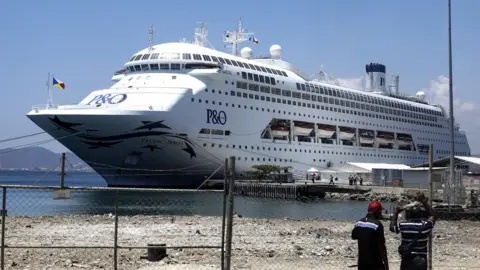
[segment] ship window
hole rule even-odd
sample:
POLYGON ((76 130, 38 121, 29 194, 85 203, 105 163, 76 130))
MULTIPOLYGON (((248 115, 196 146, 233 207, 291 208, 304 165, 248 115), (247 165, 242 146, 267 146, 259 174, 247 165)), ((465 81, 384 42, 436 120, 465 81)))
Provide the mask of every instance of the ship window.
POLYGON ((211 56, 206 55, 202 55, 204 60, 207 61, 212 61, 210 57, 211 56))
POLYGON ((311 99, 312 101, 316 101, 316 97, 318 96, 315 95, 311 95, 311 99))
POLYGON ((272 70, 268 68, 266 68, 267 72, 272 74, 272 70))
POLYGON ((272 73, 276 75, 278 75, 277 71, 274 69, 272 69, 272 73))
POLYGON ((243 67, 244 67, 243 63, 239 61, 237 61, 238 66, 243 67))
POLYGON ((296 83, 296 86, 297 90, 301 90, 301 88, 300 83, 296 83))
POLYGON ((310 94, 302 93, 302 99, 309 100, 310 100, 310 94))
POLYGON ((292 92, 288 90, 282 90, 282 95, 284 96, 291 97, 292 92))
POLYGON ((259 81, 263 83, 265 82, 264 77, 265 76, 259 75, 259 81))
POLYGON ((131 57, 129 61, 131 62, 132 61, 136 58, 136 55, 135 55, 131 57))
POLYGON ((210 129, 202 128, 199 133, 204 134, 210 134, 210 129))
POLYGON ((270 84, 270 77, 265 76, 265 82, 268 84, 270 84))
POLYGON ((260 86, 260 91, 266 93, 270 93, 270 87, 264 86, 260 86))
POLYGON ((250 69, 255 70, 255 69, 254 65, 250 64, 248 64, 250 68, 250 69))
POLYGON ((335 105, 339 105, 339 100, 338 99, 334 99, 335 103, 335 105))
POLYGON ((130 66, 128 67, 131 72, 134 72, 135 71, 134 66, 130 66))
POLYGON ((142 57, 141 53, 140 55, 137 55, 134 60, 136 61, 140 59, 142 57))
POLYGON ((149 58, 150 54, 144 54, 142 58, 141 59, 141 60, 145 60, 149 58))
MULTIPOLYGON (((191 57, 190 53, 183 53, 182 55, 182 59, 189 60, 191 59, 191 57)), ((153 55, 152 58, 153 60, 153 55)), ((158 56, 158 53, 157 54, 158 56)))
POLYGON ((141 71, 141 69, 140 65, 135 65, 135 70, 137 71, 141 71))
POLYGON ((228 59, 226 58, 224 59, 225 61, 228 65, 232 65, 231 61, 228 59))
POLYGON ((253 94, 249 94, 249 98, 252 99, 253 99, 253 94))
POLYGON ((211 132, 212 135, 223 135, 224 132, 222 131, 224 130, 212 129, 211 132))
POLYGON ((261 71, 260 67, 256 65, 254 65, 254 68, 259 71, 261 71))
POLYGON ((337 94, 336 90, 332 90, 333 96, 336 97, 337 95, 337 94))
POLYGON ((164 70, 168 70, 169 68, 169 64, 160 64, 160 69, 164 70))
POLYGON ((294 98, 301 98, 301 93, 297 92, 293 92, 292 95, 294 98))
POLYGON ((303 84, 301 84, 301 90, 305 90, 305 85, 303 84))
POLYGON ((253 80, 253 76, 252 73, 248 73, 248 80, 253 80))
POLYGON ((288 75, 285 71, 281 71, 281 73, 284 75, 282 76, 288 77, 288 75))
POLYGON ((234 66, 238 66, 237 62, 233 60, 231 60, 231 61, 234 66))
POLYGON ((272 85, 276 85, 275 80, 273 77, 270 77, 270 82, 272 85))
POLYGON ((242 73, 242 78, 245 79, 247 79, 247 75, 246 72, 242 72, 241 75, 242 73))
POLYGON ((263 72, 267 72, 265 68, 261 66, 262 67, 260 67, 263 72))
POLYGON ((170 55, 170 59, 176 60, 180 59, 180 53, 171 53, 170 55))
POLYGON ((237 92, 236 95, 237 97, 241 97, 242 95, 241 96, 242 93, 241 92, 237 92))
POLYGON ((308 84, 306 84, 306 91, 310 92, 310 85, 308 84))
POLYGON ((142 64, 141 66, 142 70, 149 70, 149 65, 147 64, 142 64))
POLYGON ((202 60, 202 58, 200 54, 193 54, 194 61, 195 60, 202 60))
POLYGON ((259 95, 256 95, 254 96, 257 101, 259 99, 259 95))
POLYGON ((174 70, 179 70, 180 68, 180 64, 176 63, 172 63, 171 65, 171 69, 174 70))

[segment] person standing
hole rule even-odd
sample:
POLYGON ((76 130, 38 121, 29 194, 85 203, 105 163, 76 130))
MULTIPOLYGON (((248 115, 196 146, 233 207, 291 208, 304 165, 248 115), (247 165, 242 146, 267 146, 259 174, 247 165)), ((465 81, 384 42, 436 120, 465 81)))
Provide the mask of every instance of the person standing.
POLYGON ((401 235, 401 243, 398 249, 401 259, 400 270, 427 270, 428 266, 428 239, 433 229, 436 220, 436 216, 433 210, 423 192, 419 192, 417 195, 416 202, 408 208, 397 207, 390 223, 390 231, 402 234, 401 235), (405 211, 405 220, 401 221, 397 223, 398 215, 401 211, 405 211))
POLYGON ((366 216, 355 223, 354 229, 352 231, 351 236, 353 240, 357 240, 358 244, 358 270, 388 270, 389 268, 387 254, 387 250, 385 245, 384 228, 380 220, 383 208, 380 202, 376 201, 372 201, 368 206, 368 212, 366 216))

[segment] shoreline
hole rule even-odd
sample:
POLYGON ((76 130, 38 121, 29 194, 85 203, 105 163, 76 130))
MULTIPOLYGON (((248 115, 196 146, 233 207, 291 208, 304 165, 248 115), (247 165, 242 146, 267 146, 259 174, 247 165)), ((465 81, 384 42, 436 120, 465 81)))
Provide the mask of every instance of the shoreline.
MULTIPOLYGON (((354 222, 329 220, 254 219, 235 216, 233 228, 232 269, 347 269, 349 265, 356 265, 357 243, 350 236, 354 222), (317 264, 322 260, 322 268, 317 264)), ((218 269, 220 265, 220 249, 169 249, 168 246, 182 246, 201 245, 218 246, 221 242, 221 218, 202 216, 142 216, 118 216, 118 246, 145 246, 149 244, 166 244, 168 257, 159 262, 149 262, 139 257, 146 255, 146 249, 118 249, 118 269, 194 269, 218 269)), ((114 246, 114 215, 87 216, 83 215, 70 216, 18 217, 7 217, 5 244, 11 246, 54 245, 58 246, 77 245, 114 246)), ((113 269, 113 249, 22 249, 6 248, 6 268, 33 269, 113 269)), ((478 249, 477 240, 480 236, 480 228, 477 223, 466 221, 439 221, 434 230, 434 244, 433 249, 435 269, 452 269, 456 267, 470 268, 478 265, 478 249)), ((399 257, 396 251, 399 243, 399 237, 386 229, 385 233, 389 258, 392 270, 398 268, 399 257)), ((387 229, 389 223, 383 222, 387 229)))

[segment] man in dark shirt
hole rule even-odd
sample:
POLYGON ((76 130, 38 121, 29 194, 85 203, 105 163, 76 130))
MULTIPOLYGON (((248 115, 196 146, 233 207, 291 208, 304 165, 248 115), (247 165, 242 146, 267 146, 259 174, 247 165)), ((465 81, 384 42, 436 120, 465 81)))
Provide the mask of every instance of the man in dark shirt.
POLYGON ((385 244, 384 229, 383 225, 380 221, 383 208, 380 202, 374 201, 368 205, 368 214, 360 220, 356 222, 355 226, 352 232, 352 239, 357 240, 358 242, 358 270, 387 270, 389 269, 388 265, 387 252, 385 244))
POLYGON ((390 225, 390 231, 398 233, 401 233, 401 244, 399 248, 399 252, 401 256, 401 270, 427 270, 428 265, 427 258, 428 239, 436 220, 433 210, 427 202, 427 199, 423 193, 419 193, 417 196, 417 203, 407 209, 397 208, 392 218, 392 221, 390 225), (399 212, 405 210, 406 219, 399 222, 397 227, 397 220, 399 212))

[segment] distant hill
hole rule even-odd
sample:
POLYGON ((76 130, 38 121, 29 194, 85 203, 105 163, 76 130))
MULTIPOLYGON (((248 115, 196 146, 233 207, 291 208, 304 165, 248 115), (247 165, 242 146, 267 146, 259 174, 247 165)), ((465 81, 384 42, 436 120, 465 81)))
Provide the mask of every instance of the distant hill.
MULTIPOLYGON (((7 153, 4 154, 0 153, 0 169, 21 169, 23 168, 32 169, 36 168, 51 169, 56 166, 60 167, 61 153, 55 153, 45 148, 41 147, 29 147, 18 150, 9 152, 6 148, 7 153)), ((66 157, 70 163, 75 166, 75 169, 84 169, 89 167, 85 163, 71 152, 67 152, 66 157)), ((66 162, 65 166, 67 170, 72 170, 68 162, 66 162)))

